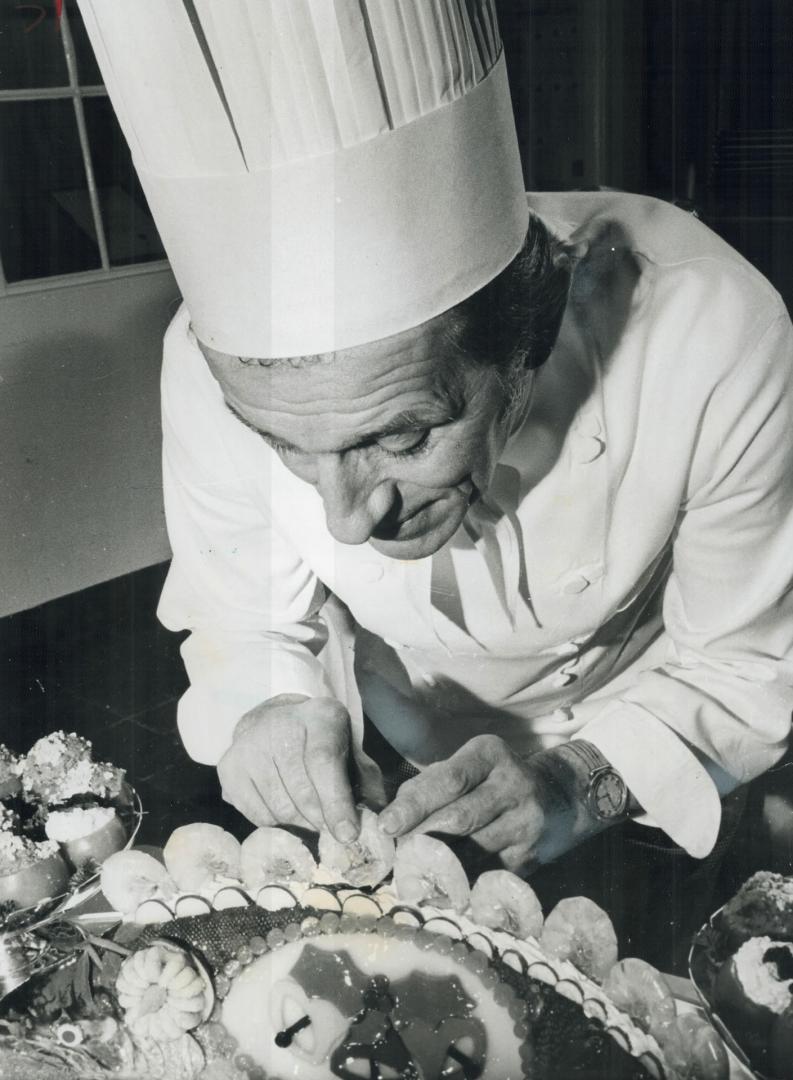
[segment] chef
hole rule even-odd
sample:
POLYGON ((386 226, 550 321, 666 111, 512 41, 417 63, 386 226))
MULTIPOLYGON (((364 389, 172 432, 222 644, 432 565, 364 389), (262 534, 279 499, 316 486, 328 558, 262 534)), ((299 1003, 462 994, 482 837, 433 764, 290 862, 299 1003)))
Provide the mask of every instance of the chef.
POLYGON ((488 858, 564 892, 598 889, 637 941, 629 909, 669 904, 673 923, 692 897, 671 884, 694 880, 703 903, 738 812, 740 788, 784 755, 793 705, 793 336, 781 299, 761 276, 692 216, 649 198, 613 193, 525 195, 493 0, 275 0, 178 3, 81 0, 88 31, 185 300, 166 335, 163 376, 165 502, 173 560, 158 612, 167 627, 191 632, 182 649, 191 684, 179 706, 179 729, 191 757, 217 767, 224 797, 254 823, 328 828, 343 842, 358 836, 358 798, 380 807, 380 828, 396 838, 418 829, 463 837, 488 858))

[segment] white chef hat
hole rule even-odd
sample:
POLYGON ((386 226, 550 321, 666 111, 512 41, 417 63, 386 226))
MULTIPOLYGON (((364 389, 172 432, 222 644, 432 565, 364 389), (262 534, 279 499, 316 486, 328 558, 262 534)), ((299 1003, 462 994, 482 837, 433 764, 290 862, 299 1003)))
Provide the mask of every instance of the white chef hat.
POLYGON ((218 350, 248 357, 296 356, 360 345, 414 327, 466 298, 497 275, 519 251, 529 222, 494 0, 78 0, 98 63, 199 339, 218 350))

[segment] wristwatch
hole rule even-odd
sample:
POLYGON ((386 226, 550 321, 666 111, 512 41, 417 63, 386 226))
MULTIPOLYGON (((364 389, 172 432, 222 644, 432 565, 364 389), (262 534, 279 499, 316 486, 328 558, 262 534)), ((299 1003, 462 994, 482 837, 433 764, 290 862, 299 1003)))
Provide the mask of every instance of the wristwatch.
POLYGON ((590 768, 584 794, 584 798, 590 812, 598 821, 610 821, 627 816, 630 794, 623 778, 594 745, 582 740, 572 740, 557 749, 573 754, 590 768))

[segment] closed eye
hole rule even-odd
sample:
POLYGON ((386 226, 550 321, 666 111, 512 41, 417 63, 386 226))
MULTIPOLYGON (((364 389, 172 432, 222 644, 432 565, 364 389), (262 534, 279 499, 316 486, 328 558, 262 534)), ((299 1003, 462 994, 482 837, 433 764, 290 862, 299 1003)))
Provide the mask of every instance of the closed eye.
POLYGON ((405 457, 417 455, 428 449, 431 427, 402 433, 381 436, 377 441, 378 447, 391 457, 405 457))
MULTIPOLYGON (((431 429, 427 429, 422 431, 382 437, 372 444, 389 456, 398 458, 418 455, 428 449, 431 429)), ((302 452, 291 444, 282 442, 269 435, 260 432, 259 434, 269 446, 281 455, 296 455, 302 452)))
MULTIPOLYGON (((436 427, 442 427, 455 421, 456 415, 449 415, 444 419, 425 427, 416 427, 401 431, 386 432, 366 438, 350 449, 378 448, 388 456, 398 458, 417 456, 429 449, 432 442, 431 437, 436 427)), ((279 440, 268 432, 260 430, 238 411, 228 400, 224 400, 227 409, 244 425, 260 437, 275 451, 280 455, 299 455, 303 453, 299 448, 290 443, 279 440)))

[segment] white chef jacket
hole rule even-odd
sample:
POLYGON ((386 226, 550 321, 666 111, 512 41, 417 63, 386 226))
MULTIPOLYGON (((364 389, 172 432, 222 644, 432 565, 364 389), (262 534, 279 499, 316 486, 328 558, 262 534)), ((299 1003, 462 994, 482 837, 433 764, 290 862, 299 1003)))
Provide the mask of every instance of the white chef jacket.
POLYGON ((793 332, 780 296, 741 257, 693 217, 656 200, 613 192, 529 195, 532 210, 581 254, 560 339, 538 377, 529 417, 509 441, 485 499, 473 506, 456 535, 435 556, 415 561, 391 560, 368 545, 344 546, 330 536, 317 490, 293 476, 266 443, 231 415, 196 343, 184 306, 166 332, 163 379, 165 501, 173 559, 158 612, 167 628, 191 630, 182 650, 192 685, 179 704, 178 722, 187 751, 199 762, 218 763, 243 712, 277 693, 334 694, 351 708, 360 767, 374 775, 359 746, 363 710, 406 758, 419 766, 446 757, 478 732, 494 732, 524 753, 579 737, 593 742, 620 772, 653 823, 696 857, 709 853, 719 830, 720 796, 761 773, 784 755, 793 702, 793 332))

